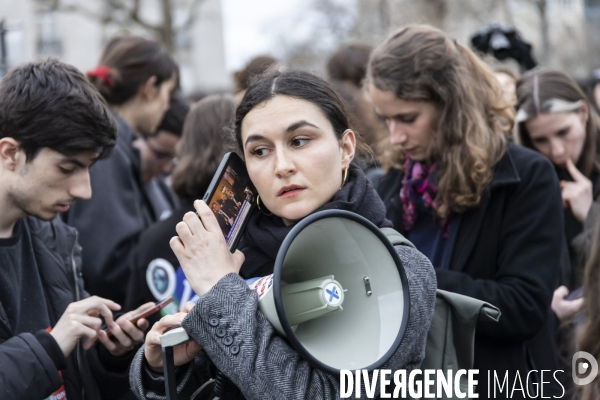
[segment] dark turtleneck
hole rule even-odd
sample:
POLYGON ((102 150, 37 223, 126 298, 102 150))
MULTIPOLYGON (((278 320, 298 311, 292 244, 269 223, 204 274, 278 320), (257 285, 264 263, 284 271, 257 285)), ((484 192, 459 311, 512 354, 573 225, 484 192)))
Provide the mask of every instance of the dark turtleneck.
MULTIPOLYGON (((246 279, 259 276, 263 276, 273 273, 274 262, 281 244, 286 236, 292 229, 294 225, 286 226, 280 217, 274 215, 268 216, 255 209, 248 222, 243 236, 238 248, 245 254, 245 261, 240 270, 240 275, 246 279)), ((380 228, 385 227, 392 227, 392 223, 386 219, 386 211, 385 206, 369 180, 358 166, 350 165, 347 182, 334 196, 331 200, 319 208, 315 212, 326 210, 344 210, 353 212, 367 219, 380 228)))

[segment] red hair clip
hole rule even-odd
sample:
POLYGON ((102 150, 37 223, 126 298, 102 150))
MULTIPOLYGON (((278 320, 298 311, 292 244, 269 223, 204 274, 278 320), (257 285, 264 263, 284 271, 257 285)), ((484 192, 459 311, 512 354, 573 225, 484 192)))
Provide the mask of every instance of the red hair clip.
POLYGON ((88 72, 87 75, 90 76, 94 76, 99 78, 102 79, 109 88, 112 88, 114 84, 113 78, 110 76, 111 70, 111 68, 105 65, 100 65, 93 70, 88 72))

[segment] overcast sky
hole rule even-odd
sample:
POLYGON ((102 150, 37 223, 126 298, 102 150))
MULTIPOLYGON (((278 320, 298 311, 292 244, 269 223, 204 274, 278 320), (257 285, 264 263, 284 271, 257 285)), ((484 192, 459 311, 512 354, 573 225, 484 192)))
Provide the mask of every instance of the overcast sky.
POLYGON ((302 8, 309 0, 222 0, 222 4, 225 50, 225 59, 227 71, 234 71, 240 69, 252 57, 259 54, 274 54, 276 50, 276 36, 287 26, 291 26, 302 8))

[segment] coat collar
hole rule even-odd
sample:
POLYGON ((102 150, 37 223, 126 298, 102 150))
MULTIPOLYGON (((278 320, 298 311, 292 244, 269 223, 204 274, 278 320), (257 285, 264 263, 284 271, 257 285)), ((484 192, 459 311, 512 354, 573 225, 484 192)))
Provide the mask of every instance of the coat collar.
POLYGON ((492 179, 488 187, 490 190, 500 186, 515 184, 520 182, 521 178, 510 150, 514 148, 515 144, 511 143, 507 143, 506 150, 502 157, 494 167, 492 179))
MULTIPOLYGON (((494 167, 492 178, 488 186, 484 191, 479 205, 475 208, 465 211, 461 219, 460 225, 452 256, 451 269, 459 271, 464 269, 476 243, 489 205, 492 190, 500 187, 517 184, 522 181, 512 153, 516 145, 512 143, 507 143, 506 152, 494 167)), ((396 229, 406 236, 402 223, 402 206, 398 194, 401 188, 404 175, 402 171, 391 171, 379 182, 388 187, 388 207, 387 218, 396 222, 396 229), (392 178, 394 176, 401 178, 387 179, 387 177, 392 178)))

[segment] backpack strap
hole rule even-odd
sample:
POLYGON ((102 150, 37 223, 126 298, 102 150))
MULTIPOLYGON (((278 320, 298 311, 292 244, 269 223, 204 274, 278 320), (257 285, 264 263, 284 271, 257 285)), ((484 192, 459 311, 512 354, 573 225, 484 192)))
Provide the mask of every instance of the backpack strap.
POLYGON ((414 244, 404 237, 403 235, 392 228, 386 227, 380 229, 387 237, 391 244, 395 246, 398 245, 402 245, 410 247, 415 248, 414 244))

